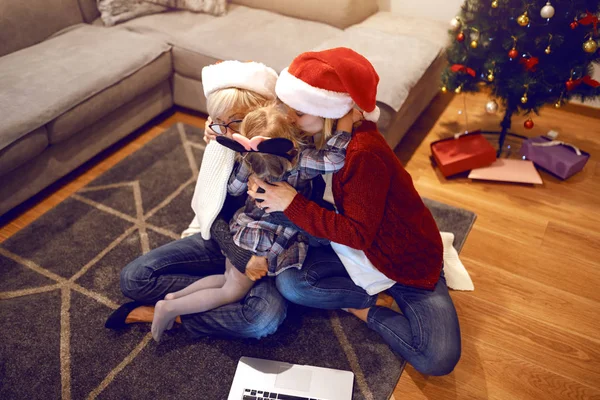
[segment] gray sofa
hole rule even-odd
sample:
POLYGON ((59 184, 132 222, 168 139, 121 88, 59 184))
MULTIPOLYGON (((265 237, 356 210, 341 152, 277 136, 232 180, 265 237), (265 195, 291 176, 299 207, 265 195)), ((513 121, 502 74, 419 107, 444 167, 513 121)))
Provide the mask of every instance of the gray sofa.
POLYGON ((205 113, 206 105, 201 83, 201 68, 222 59, 259 60, 280 72, 300 52, 339 46, 352 47, 371 60, 381 77, 378 98, 382 112, 380 127, 390 146, 394 147, 438 91, 446 27, 437 22, 418 20, 385 12, 377 12, 377 0, 309 0, 300 2, 289 0, 233 0, 226 16, 220 17, 183 11, 174 11, 141 17, 110 28, 103 26, 94 0, 6 0, 0 3, 0 216, 18 205, 175 104, 205 113))

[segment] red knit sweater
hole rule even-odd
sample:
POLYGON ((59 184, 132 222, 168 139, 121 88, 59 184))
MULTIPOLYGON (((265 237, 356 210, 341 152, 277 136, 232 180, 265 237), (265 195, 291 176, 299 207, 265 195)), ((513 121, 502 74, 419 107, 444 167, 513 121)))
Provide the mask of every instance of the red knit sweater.
POLYGON ((389 278, 404 285, 432 290, 439 279, 442 266, 443 250, 440 234, 432 215, 426 207, 415 189, 411 178, 387 144, 374 123, 365 121, 355 132, 347 148, 345 166, 332 177, 334 201, 340 214, 325 209, 297 194, 285 213, 292 222, 314 236, 326 238, 334 242, 364 251, 371 263, 389 278))

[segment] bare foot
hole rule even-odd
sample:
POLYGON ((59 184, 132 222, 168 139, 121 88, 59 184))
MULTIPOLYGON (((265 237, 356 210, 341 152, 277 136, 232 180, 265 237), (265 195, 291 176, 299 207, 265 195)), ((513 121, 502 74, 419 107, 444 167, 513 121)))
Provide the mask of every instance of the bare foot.
POLYGON ((174 293, 170 293, 165 296, 165 300, 174 300, 176 297, 174 293))
POLYGON ((349 308, 348 311, 357 317, 361 320, 366 323, 367 321, 368 313, 370 309, 369 308, 363 309, 357 309, 349 308))
POLYGON ((384 292, 380 292, 382 293, 379 293, 377 298, 376 305, 377 306, 389 308, 391 309, 393 305, 394 301, 393 297, 389 295, 384 292))
MULTIPOLYGON (((136 308, 127 315, 125 322, 126 324, 137 323, 150 323, 154 320, 155 306, 141 306, 136 308)), ((175 319, 175 323, 181 324, 181 319, 179 315, 175 319)))

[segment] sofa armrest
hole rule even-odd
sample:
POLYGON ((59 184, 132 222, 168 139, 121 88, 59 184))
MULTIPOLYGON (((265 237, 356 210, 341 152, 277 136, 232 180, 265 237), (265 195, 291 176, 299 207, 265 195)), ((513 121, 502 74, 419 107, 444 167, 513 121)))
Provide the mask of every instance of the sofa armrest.
POLYGON ((363 20, 378 11, 378 0, 305 0, 301 1, 295 0, 231 0, 234 3, 254 8, 262 9, 297 18, 325 23, 341 29, 344 29, 363 20))

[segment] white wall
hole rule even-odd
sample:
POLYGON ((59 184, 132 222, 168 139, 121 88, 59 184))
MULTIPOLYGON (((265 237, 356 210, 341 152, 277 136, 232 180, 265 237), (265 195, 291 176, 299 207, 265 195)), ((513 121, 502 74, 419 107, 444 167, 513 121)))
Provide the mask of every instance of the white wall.
POLYGON ((380 10, 385 11, 389 11, 400 14, 426 18, 449 22, 453 17, 457 15, 464 0, 378 0, 380 10))
MULTIPOLYGON (((459 13, 461 6, 465 0, 378 0, 380 10, 421 18, 433 19, 441 21, 449 25, 450 20, 459 13)), ((585 105, 593 107, 600 108, 600 98, 594 101, 584 103, 585 105)), ((600 81, 600 65, 596 65, 593 77, 595 80, 600 81)), ((574 101, 576 104, 581 102, 574 101)))

